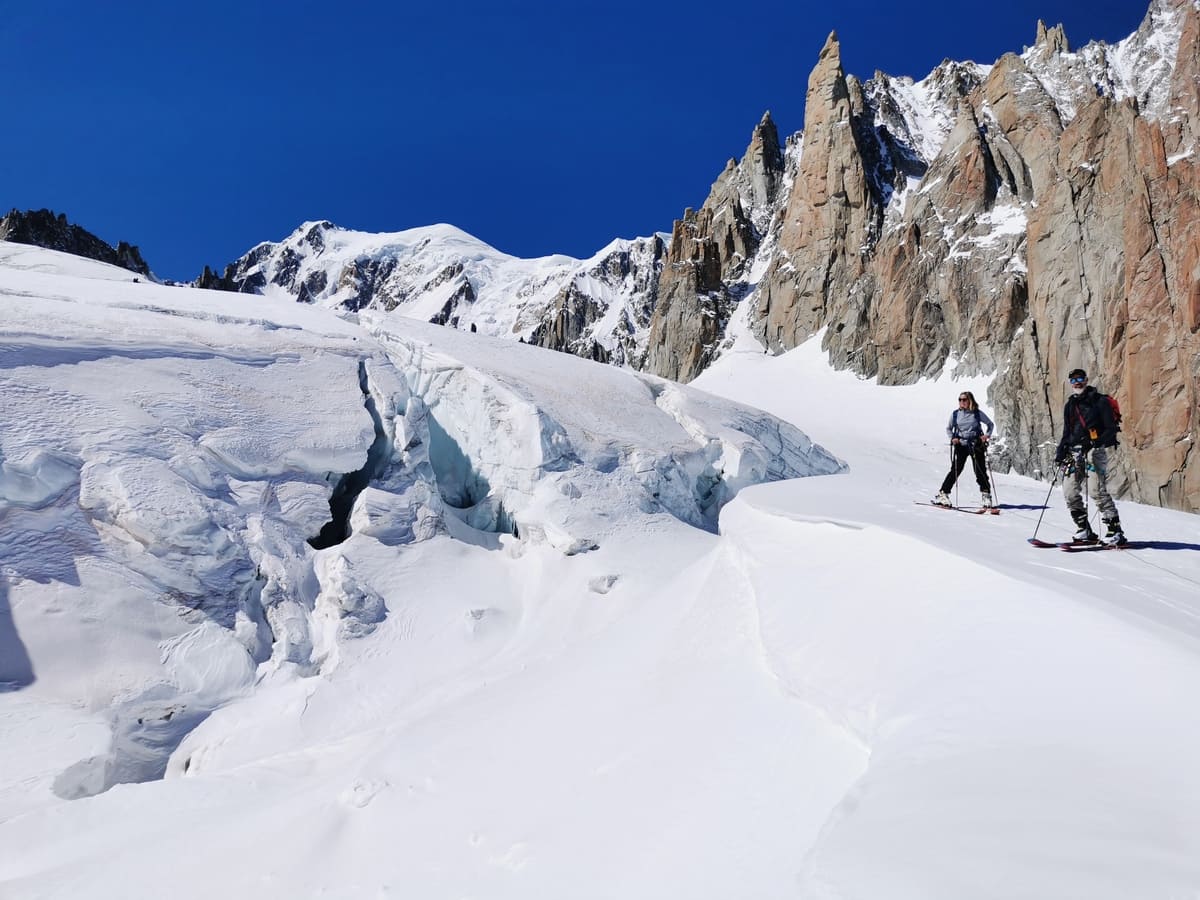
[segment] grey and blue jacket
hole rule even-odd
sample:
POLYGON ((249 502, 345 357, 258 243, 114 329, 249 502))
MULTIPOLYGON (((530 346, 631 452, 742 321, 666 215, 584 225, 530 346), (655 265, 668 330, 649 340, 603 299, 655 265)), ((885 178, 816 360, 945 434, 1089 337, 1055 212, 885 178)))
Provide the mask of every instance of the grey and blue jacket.
POLYGON ((971 410, 957 409, 952 412, 946 429, 948 437, 952 439, 956 437, 967 446, 973 446, 986 428, 986 433, 990 439, 994 426, 992 420, 980 409, 971 410))

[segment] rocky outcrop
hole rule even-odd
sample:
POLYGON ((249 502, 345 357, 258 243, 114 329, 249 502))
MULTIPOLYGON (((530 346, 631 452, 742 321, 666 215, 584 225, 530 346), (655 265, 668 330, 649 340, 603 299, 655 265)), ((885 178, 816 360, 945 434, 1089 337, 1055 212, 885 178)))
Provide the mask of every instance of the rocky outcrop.
POLYGON ((1036 28, 1037 29, 1035 46, 1043 55, 1069 52, 1069 45, 1062 24, 1049 28, 1039 18, 1036 28))
POLYGON ((1200 436, 1197 419, 1197 376, 1200 372, 1200 182, 1194 158, 1168 165, 1162 127, 1138 115, 1135 100, 1116 102, 1101 98, 1085 108, 1064 132, 1057 163, 1059 180, 1031 213, 1029 225, 1030 313, 1025 332, 1013 348, 1013 366, 998 379, 994 392, 1004 419, 1012 419, 1016 439, 1025 441, 1018 455, 1034 467, 1049 462, 1035 439, 1060 430, 1065 372, 1078 365, 1094 373, 1101 388, 1117 396, 1124 412, 1123 439, 1117 482, 1139 500, 1186 509, 1200 509, 1200 471, 1191 452, 1200 436))
POLYGON ((602 362, 641 368, 646 354, 646 343, 652 315, 657 305, 665 248, 663 240, 656 236, 633 242, 619 242, 591 266, 573 276, 555 296, 528 338, 528 343, 602 362))
MULTIPOLYGON (((575 282, 571 282, 559 292, 555 299, 551 315, 535 328, 528 342, 537 346, 569 352, 604 363, 610 362, 610 354, 604 346, 589 336, 590 327, 603 316, 603 311, 591 297, 581 291, 575 282)), ((634 330, 627 322, 622 327, 629 335, 634 330)))
POLYGON ((766 238, 780 196, 785 174, 785 162, 775 123, 767 111, 754 130, 747 150, 740 162, 730 160, 700 210, 685 210, 684 218, 674 223, 670 245, 657 290, 657 299, 650 325, 646 368, 665 377, 683 381, 692 379, 717 356, 732 309, 748 292, 749 267, 766 238))
POLYGON ((1194 3, 1190 4, 1185 1, 1181 6, 1177 60, 1171 76, 1165 115, 1156 116, 1164 131, 1164 145, 1169 159, 1179 156, 1194 156, 1197 149, 1197 140, 1200 135, 1200 86, 1197 82, 1197 71, 1200 66, 1200 14, 1194 3))
POLYGON ((738 272, 746 260, 752 257, 772 218, 784 172, 784 161, 777 128, 768 110, 753 131, 748 147, 741 161, 730 159, 711 189, 708 197, 701 208, 713 212, 713 236, 721 249, 723 275, 727 278, 738 272))
POLYGON ((837 33, 830 33, 808 82, 803 149, 796 178, 781 216, 778 249, 761 292, 758 332, 768 347, 776 351, 794 348, 822 327, 830 314, 830 303, 863 275, 882 220, 882 207, 867 177, 856 119, 862 117, 866 103, 857 80, 847 78, 841 65, 837 33))
POLYGON ((219 290, 233 292, 238 292, 243 286, 244 282, 239 283, 236 278, 236 274, 233 266, 227 266, 223 274, 219 275, 206 265, 201 274, 193 283, 198 288, 210 290, 219 290))
POLYGON ((71 224, 64 214, 56 214, 47 209, 23 212, 13 209, 0 220, 0 240, 34 245, 96 260, 130 270, 149 279, 153 277, 149 267, 142 257, 138 247, 122 241, 115 248, 80 226, 71 224))
POLYGON ((709 207, 698 211, 686 210, 683 219, 675 222, 659 289, 660 302, 651 323, 647 366, 651 371, 676 381, 687 381, 699 374, 714 358, 728 320, 731 300, 722 277, 722 249, 713 235, 713 212, 709 207))
POLYGON ((884 233, 870 256, 869 268, 860 278, 833 293, 826 344, 835 364, 877 375, 882 383, 906 383, 917 377, 936 375, 952 353, 977 368, 993 369, 999 361, 994 343, 1014 333, 1025 313, 1025 273, 1019 257, 1024 243, 1024 215, 1018 199, 1028 186, 1021 171, 1010 164, 1012 148, 1003 137, 982 126, 971 103, 961 101, 956 124, 926 173, 924 189, 912 192, 898 221, 884 233))
POLYGON ((1066 371, 1080 365, 1092 371, 1099 388, 1116 394, 1127 414, 1115 482, 1138 500, 1200 510, 1200 466, 1191 450, 1199 439, 1196 383, 1200 368, 1200 239, 1197 229, 1196 117, 1200 112, 1200 4, 1195 0, 1154 0, 1139 31, 1115 46, 1095 42, 1073 51, 1063 28, 1038 22, 1034 46, 984 67, 946 61, 920 83, 878 73, 863 86, 843 72, 836 34, 823 47, 809 81, 804 131, 788 140, 788 167, 770 219, 756 221, 757 251, 729 225, 739 222, 734 203, 721 202, 739 165, 726 166, 703 209, 676 224, 647 363, 658 374, 687 380, 708 363, 730 305, 746 295, 752 329, 770 350, 783 352, 819 332, 832 363, 891 384, 939 374, 951 360, 960 372, 997 374, 991 397, 1018 472, 1045 472, 1059 429, 1066 371), (754 279, 729 273, 755 252, 754 279))

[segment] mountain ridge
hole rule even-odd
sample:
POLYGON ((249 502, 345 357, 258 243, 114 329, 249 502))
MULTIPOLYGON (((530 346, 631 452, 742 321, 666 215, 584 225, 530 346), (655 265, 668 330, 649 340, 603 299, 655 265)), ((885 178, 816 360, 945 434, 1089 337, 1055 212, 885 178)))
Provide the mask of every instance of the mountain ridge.
POLYGON ((670 233, 613 242, 585 261, 559 255, 520 261, 447 224, 376 236, 309 221, 281 241, 260 243, 218 274, 206 267, 195 285, 251 293, 282 292, 298 300, 352 310, 379 308, 453 327, 507 337, 683 381, 692 380, 725 351, 736 312, 771 353, 783 352, 818 334, 835 365, 893 385, 938 375, 952 358, 962 373, 996 375, 990 402, 1006 439, 1002 459, 1022 474, 1049 475, 1066 370, 1082 365, 1130 411, 1113 485, 1137 500, 1200 511, 1200 470, 1190 454, 1200 435, 1195 409, 1200 312, 1195 118, 1200 112, 1195 85, 1200 69, 1200 4, 1195 0, 1153 0, 1139 29, 1115 45, 1095 40, 1073 51, 1063 28, 1037 21, 1034 44, 987 65, 947 58, 921 80, 878 72, 864 83, 842 70, 837 32, 830 33, 809 79, 805 128, 781 139, 769 112, 761 118, 741 159, 729 159, 700 208, 686 210, 670 233))

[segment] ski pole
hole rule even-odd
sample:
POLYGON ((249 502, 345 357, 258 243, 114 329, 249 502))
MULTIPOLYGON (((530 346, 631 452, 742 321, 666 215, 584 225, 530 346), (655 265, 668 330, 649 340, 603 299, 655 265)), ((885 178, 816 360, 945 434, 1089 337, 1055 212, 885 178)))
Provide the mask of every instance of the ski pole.
POLYGON ((959 506, 958 495, 958 476, 960 473, 957 469, 956 447, 952 440, 950 446, 950 455, 951 459, 950 470, 954 477, 954 489, 955 495, 954 504, 955 508, 959 506))
POLYGON ((1041 524, 1045 512, 1048 507, 1050 496, 1061 472, 1061 467, 1056 467, 1054 476, 1051 481, 1050 486, 1043 504, 1042 511, 1035 526, 1035 530, 1030 540, 1036 539, 1037 534, 1041 524))
POLYGON ((1087 466, 1086 454, 1082 453, 1076 457, 1077 470, 1082 472, 1083 480, 1080 493, 1082 494, 1085 517, 1089 529, 1091 528, 1089 508, 1090 477, 1087 466))
POLYGON ((992 499, 993 507, 998 508, 999 506, 999 499, 995 487, 994 477, 990 460, 990 456, 985 456, 987 467, 988 476, 992 499))

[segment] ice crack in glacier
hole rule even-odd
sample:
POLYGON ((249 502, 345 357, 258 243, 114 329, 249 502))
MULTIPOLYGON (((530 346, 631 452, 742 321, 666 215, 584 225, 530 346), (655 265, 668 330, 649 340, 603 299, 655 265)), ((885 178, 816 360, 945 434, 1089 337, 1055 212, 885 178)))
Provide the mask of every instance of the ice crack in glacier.
POLYGON ((366 360, 359 360, 359 382, 364 398, 364 406, 373 421, 375 437, 368 451, 366 463, 359 470, 341 476, 329 500, 331 519, 321 529, 317 536, 308 541, 314 549, 320 550, 342 543, 350 534, 350 517, 357 499, 373 478, 379 475, 386 466, 390 455, 392 442, 385 429, 374 398, 369 388, 366 360))

